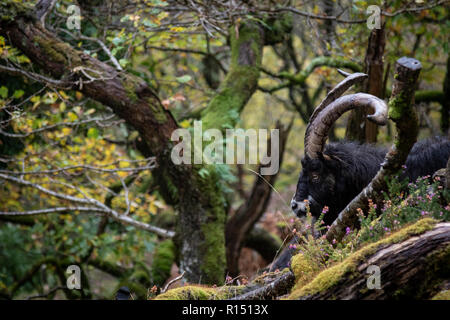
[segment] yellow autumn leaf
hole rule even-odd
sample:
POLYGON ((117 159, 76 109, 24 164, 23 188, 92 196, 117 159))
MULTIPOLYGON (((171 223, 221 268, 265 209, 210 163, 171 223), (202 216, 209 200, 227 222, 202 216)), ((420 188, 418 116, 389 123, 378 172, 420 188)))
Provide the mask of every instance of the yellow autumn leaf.
POLYGON ((69 120, 72 122, 77 120, 78 118, 78 117, 75 113, 71 112, 69 112, 68 115, 69 120))
POLYGON ((119 163, 119 167, 121 168, 125 168, 129 167, 129 163, 125 161, 120 161, 119 163))

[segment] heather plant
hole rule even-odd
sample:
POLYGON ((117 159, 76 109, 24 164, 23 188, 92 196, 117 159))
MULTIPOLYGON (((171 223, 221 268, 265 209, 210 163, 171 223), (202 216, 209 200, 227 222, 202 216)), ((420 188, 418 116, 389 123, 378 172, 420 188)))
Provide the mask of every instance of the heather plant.
POLYGON ((320 216, 315 223, 307 205, 307 218, 304 224, 304 233, 296 232, 300 242, 296 247, 308 262, 313 265, 315 270, 322 270, 335 263, 341 261, 360 248, 368 243, 375 242, 407 225, 426 217, 431 217, 437 220, 444 221, 450 221, 450 205, 444 199, 448 199, 449 191, 441 186, 438 178, 431 180, 428 175, 417 179, 414 183, 410 183, 397 177, 388 182, 388 192, 384 194, 381 209, 370 199, 368 212, 358 209, 358 216, 360 225, 359 229, 346 228, 346 236, 338 244, 335 240, 331 243, 327 241, 324 234, 328 227, 322 221, 328 211, 328 207, 324 207, 320 216))

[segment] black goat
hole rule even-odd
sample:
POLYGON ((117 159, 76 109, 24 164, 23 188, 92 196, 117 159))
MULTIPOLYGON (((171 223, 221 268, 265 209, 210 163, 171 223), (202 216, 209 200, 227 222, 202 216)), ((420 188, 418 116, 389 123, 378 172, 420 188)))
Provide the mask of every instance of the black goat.
MULTIPOLYGON (((345 112, 356 107, 371 106, 376 112, 368 118, 379 124, 383 124, 387 111, 387 106, 383 101, 373 96, 365 94, 358 94, 348 95, 335 99, 354 83, 364 78, 364 74, 359 73, 350 76, 333 89, 312 115, 305 134, 305 156, 302 160, 302 170, 298 182, 296 192, 291 202, 291 207, 294 213, 300 216, 305 214, 309 205, 311 214, 315 217, 319 217, 325 205, 330 209, 324 217, 324 223, 329 226, 350 201, 359 194, 372 179, 380 168, 387 150, 368 144, 359 144, 352 142, 346 142, 330 143, 324 147, 329 129, 334 122, 345 112)), ((407 178, 411 181, 415 181, 419 176, 431 175, 439 169, 445 167, 450 154, 450 139, 443 137, 436 137, 421 141, 415 144, 407 158, 405 171, 402 178, 407 178)))

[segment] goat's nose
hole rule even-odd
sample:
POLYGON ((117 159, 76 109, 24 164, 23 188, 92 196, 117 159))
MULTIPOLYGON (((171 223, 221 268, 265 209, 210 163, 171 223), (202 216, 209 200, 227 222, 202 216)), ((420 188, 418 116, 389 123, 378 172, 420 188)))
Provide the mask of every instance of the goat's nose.
POLYGON ((292 201, 291 203, 291 207, 293 211, 297 211, 296 210, 298 207, 298 203, 297 205, 296 201, 292 201))

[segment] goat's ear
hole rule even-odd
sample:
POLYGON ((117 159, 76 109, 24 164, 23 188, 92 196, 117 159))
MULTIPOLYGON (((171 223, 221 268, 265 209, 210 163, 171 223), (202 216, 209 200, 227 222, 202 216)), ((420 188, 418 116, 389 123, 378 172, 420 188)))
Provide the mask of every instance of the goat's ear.
POLYGON ((332 155, 325 154, 321 152, 317 154, 319 158, 325 166, 331 169, 339 169, 346 164, 339 157, 332 155))
POLYGON ((317 151, 318 158, 322 161, 331 161, 332 159, 331 157, 326 154, 322 153, 324 152, 319 151, 318 153, 317 151))

